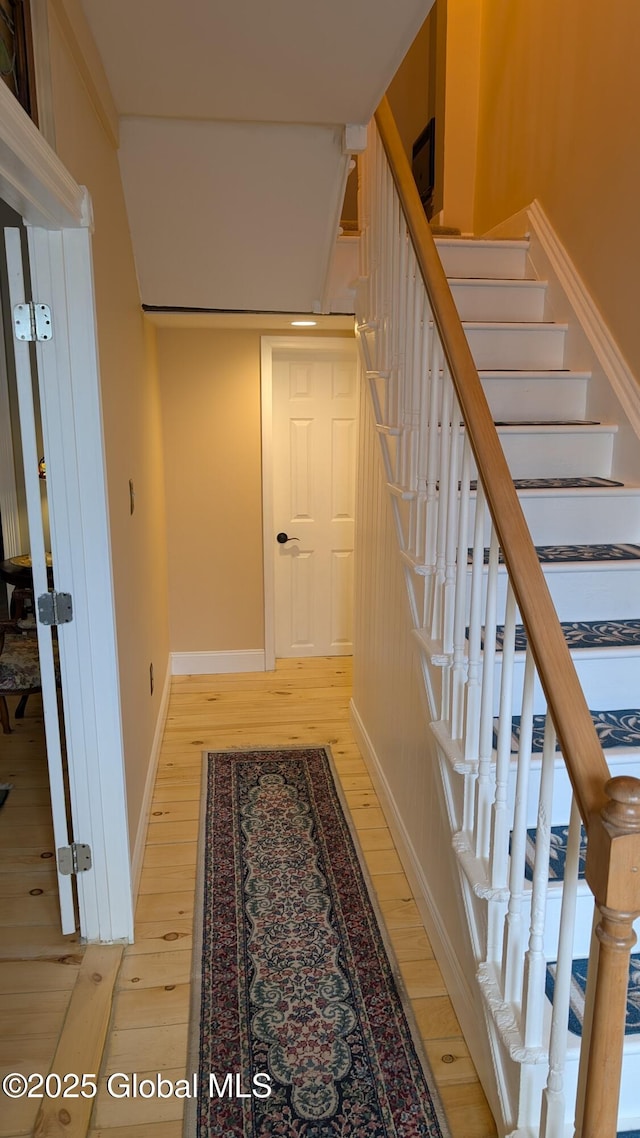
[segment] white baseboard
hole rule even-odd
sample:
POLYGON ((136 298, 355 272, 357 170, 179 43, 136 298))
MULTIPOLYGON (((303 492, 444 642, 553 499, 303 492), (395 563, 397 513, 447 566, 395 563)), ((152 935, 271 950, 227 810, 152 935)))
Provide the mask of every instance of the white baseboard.
POLYGON ((157 718, 148 767, 132 858, 131 867, 132 892, 134 913, 139 889, 152 798, 157 768, 169 703, 171 676, 170 660, 168 660, 164 682, 160 699, 157 718))
POLYGON ((466 1041, 496 1118, 500 1117, 499 1102, 493 1083, 493 1074, 487 1054, 486 1028, 480 1000, 475 1004, 469 980, 462 967, 457 950, 441 918, 422 866, 397 806, 380 760, 362 719, 352 698, 350 702, 351 721, 356 740, 381 803, 388 824, 436 958, 443 975, 466 1041))
POLYGON ((636 436, 640 436, 640 389, 636 380, 568 252, 559 239, 539 201, 534 200, 527 210, 531 235, 539 244, 555 277, 568 301, 591 348, 622 408, 636 436))
POLYGON ((171 653, 171 670, 173 675, 196 675, 250 672, 262 672, 266 670, 264 649, 258 650, 245 650, 222 652, 195 652, 189 653, 177 652, 171 653))

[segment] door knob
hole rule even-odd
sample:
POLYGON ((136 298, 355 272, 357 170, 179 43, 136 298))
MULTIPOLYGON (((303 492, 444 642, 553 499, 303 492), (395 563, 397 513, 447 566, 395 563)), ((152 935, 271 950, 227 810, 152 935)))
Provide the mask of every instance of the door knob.
POLYGON ((276 535, 276 539, 279 544, 284 544, 292 540, 300 540, 296 537, 290 537, 284 532, 280 532, 276 535))

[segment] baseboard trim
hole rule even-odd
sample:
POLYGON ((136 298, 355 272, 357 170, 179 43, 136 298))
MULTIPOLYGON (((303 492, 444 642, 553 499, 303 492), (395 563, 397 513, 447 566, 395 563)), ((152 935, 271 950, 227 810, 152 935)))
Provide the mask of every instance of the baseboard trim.
POLYGON ((546 256, 559 284, 575 314, 582 331, 598 360, 636 435, 640 437, 640 388, 610 331, 566 249, 561 243, 539 201, 535 199, 527 209, 531 229, 546 256))
POLYGON ((245 650, 222 652, 195 652, 189 653, 175 652, 171 654, 171 671, 173 675, 188 675, 225 674, 247 672, 262 672, 266 670, 265 657, 265 650, 245 650))
POLYGON ((355 737, 381 802, 401 860, 415 896, 416 902, 449 989, 457 993, 456 1011, 465 1031, 477 1018, 477 1012, 467 979, 459 964, 455 947, 440 917, 429 886, 410 837, 399 811, 375 748, 353 699, 349 702, 351 719, 355 737))
POLYGON ((131 864, 132 895, 134 912, 139 890, 152 799, 158 763, 168 709, 171 681, 171 662, 169 657, 159 704, 158 712, 145 783, 142 802, 131 864))

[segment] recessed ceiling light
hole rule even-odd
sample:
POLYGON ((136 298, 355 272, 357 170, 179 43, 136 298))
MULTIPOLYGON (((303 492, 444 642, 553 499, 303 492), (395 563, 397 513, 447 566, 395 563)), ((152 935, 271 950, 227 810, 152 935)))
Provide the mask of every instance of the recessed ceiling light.
POLYGON ((313 327, 317 325, 317 321, 313 320, 296 320, 291 322, 291 326, 296 327, 313 327))

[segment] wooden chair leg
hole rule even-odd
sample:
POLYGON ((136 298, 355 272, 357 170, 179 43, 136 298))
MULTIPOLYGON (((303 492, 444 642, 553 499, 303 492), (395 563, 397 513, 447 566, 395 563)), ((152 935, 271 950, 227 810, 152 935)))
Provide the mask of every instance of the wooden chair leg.
POLYGON ((26 706, 30 693, 26 691, 21 697, 15 711, 15 719, 23 719, 25 714, 26 706))
POLYGON ((12 732, 10 724, 9 714, 6 699, 4 696, 0 696, 0 722, 2 726, 3 733, 7 734, 12 732))

